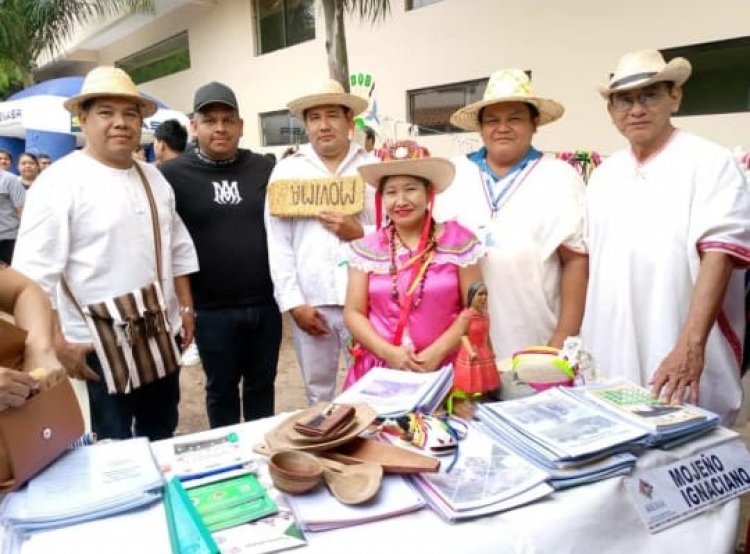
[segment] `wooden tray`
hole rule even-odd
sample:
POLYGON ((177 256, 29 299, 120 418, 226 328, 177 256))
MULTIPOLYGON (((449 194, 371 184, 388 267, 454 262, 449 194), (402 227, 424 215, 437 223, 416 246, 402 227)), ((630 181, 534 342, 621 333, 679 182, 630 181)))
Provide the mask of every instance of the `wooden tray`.
POLYGON ((281 450, 301 450, 313 452, 328 450, 352 440, 366 429, 377 418, 377 413, 367 403, 354 404, 356 412, 354 419, 355 423, 346 429, 345 433, 333 439, 321 442, 299 442, 297 439, 306 437, 293 430, 294 423, 308 412, 319 408, 313 407, 304 412, 292 415, 275 428, 265 435, 265 441, 270 450, 274 452, 281 450))

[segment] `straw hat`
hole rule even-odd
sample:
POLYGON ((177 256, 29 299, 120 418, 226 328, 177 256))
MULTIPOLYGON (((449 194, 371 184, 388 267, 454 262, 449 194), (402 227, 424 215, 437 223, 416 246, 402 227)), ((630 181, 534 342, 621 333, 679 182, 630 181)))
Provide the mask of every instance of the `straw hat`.
POLYGON ((121 69, 111 66, 100 66, 90 71, 84 80, 79 94, 70 98, 63 103, 64 107, 73 114, 77 114, 82 103, 89 99, 97 97, 118 97, 134 99, 140 106, 143 118, 153 115, 158 110, 155 102, 139 93, 137 88, 128 74, 121 69))
POLYGON ((666 63, 661 53, 657 50, 642 50, 625 54, 620 58, 617 67, 608 84, 598 86, 599 92, 603 98, 608 99, 611 94, 617 91, 623 91, 647 86, 657 82, 672 82, 679 87, 686 82, 691 73, 691 64, 687 59, 680 57, 675 58, 666 63))
POLYGON ((535 106, 539 112, 539 126, 558 120, 564 114, 564 107, 559 103, 551 99, 539 97, 534 94, 528 75, 520 69, 511 68, 498 70, 491 75, 482 100, 457 110, 450 118, 451 124, 465 130, 474 131, 480 131, 479 113, 482 108, 495 104, 509 102, 524 102, 535 106))
POLYGON ((288 108, 292 114, 300 120, 304 120, 304 113, 307 109, 318 106, 329 105, 342 105, 352 110, 354 116, 358 115, 366 109, 369 101, 357 95, 345 92, 342 85, 338 81, 331 79, 313 82, 304 95, 293 100, 287 104, 288 108))
POLYGON ((383 178, 389 176, 403 175, 420 177, 425 179, 432 184, 436 193, 444 191, 451 183, 455 174, 455 165, 447 158, 431 157, 428 150, 413 141, 401 141, 394 144, 383 146, 377 153, 383 162, 367 164, 358 167, 359 173, 368 184, 377 187, 383 178))

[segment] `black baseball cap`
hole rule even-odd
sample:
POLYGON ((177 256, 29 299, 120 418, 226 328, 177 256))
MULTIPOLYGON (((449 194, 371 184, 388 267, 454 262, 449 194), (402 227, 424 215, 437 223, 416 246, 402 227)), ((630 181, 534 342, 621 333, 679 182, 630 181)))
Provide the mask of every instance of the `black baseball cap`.
POLYGON ((227 105, 235 110, 239 111, 237 99, 233 91, 227 86, 221 83, 215 81, 204 85, 197 89, 194 96, 194 104, 193 111, 197 112, 209 104, 217 103, 227 105))

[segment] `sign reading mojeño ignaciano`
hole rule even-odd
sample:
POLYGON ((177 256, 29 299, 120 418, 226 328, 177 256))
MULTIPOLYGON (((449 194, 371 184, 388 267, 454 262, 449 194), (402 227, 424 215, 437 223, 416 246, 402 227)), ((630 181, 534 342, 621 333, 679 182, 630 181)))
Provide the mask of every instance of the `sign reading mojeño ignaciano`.
POLYGON ((365 185, 361 178, 357 176, 343 176, 314 179, 293 179, 277 180, 270 183, 268 187, 268 194, 269 210, 272 215, 282 217, 313 217, 321 211, 330 211, 348 215, 355 215, 364 209, 365 185))

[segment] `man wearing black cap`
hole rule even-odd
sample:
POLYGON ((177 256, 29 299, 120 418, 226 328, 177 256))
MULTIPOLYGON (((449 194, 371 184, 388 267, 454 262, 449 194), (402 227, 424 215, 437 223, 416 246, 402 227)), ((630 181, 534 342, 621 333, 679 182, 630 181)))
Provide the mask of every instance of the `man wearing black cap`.
POLYGON ((211 427, 238 423, 240 419, 239 384, 242 379, 242 414, 245 421, 272 415, 274 411, 274 383, 281 337, 281 317, 273 296, 273 285, 270 277, 263 215, 267 183, 274 163, 266 157, 238 147, 243 126, 234 92, 224 84, 212 82, 199 88, 195 94, 191 130, 198 143, 179 157, 162 164, 160 168, 175 190, 177 209, 194 240, 202 270, 191 277, 196 315, 196 339, 207 377, 206 394, 207 411, 211 427))

